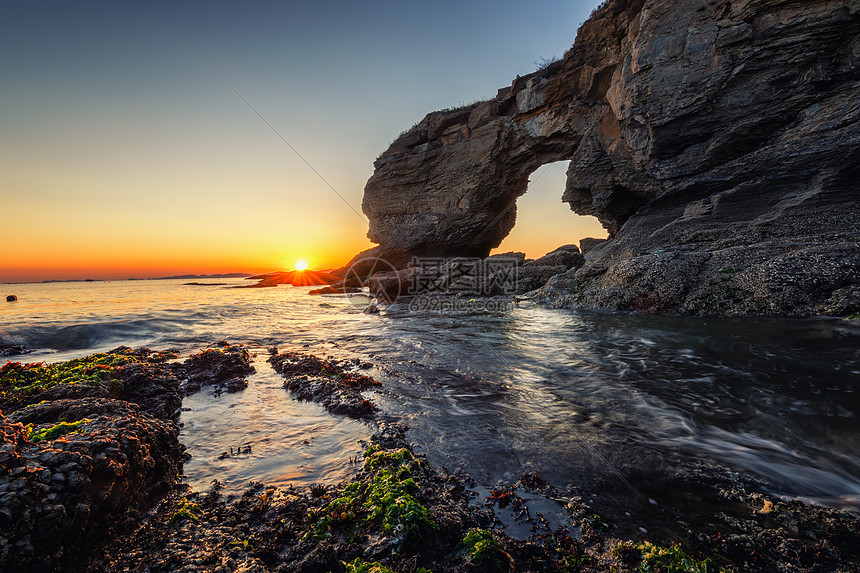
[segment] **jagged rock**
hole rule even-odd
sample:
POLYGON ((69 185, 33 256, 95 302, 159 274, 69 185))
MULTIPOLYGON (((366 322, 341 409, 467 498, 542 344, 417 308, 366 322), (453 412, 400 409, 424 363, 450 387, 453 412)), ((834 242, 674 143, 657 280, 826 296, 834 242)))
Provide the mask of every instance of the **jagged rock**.
POLYGON ((584 238, 579 240, 579 247, 582 254, 584 255, 586 254, 597 246, 607 241, 606 239, 592 238, 584 238))
POLYGON ((318 402, 330 412, 357 418, 373 418, 375 409, 374 404, 362 396, 362 392, 382 385, 379 382, 368 376, 356 372, 364 366, 359 362, 340 361, 333 359, 322 359, 314 355, 291 352, 285 352, 270 356, 269 361, 274 369, 285 378, 284 387, 292 392, 297 399, 318 402))
MULTIPOLYGON (((12 382, 28 368, 17 363, 8 363, 0 367, 0 408, 9 413, 25 406, 43 401, 92 397, 120 399, 138 404, 143 411, 160 418, 171 418, 178 414, 181 401, 179 381, 166 361, 177 357, 176 353, 169 350, 154 352, 147 348, 133 349, 121 346, 107 353, 83 359, 88 364, 81 376, 69 376, 52 386, 50 368, 43 372, 32 371, 24 377, 31 377, 30 382, 22 384, 12 382), (92 377, 99 372, 103 372, 102 377, 92 377), (94 359, 101 355, 101 363, 94 359)), ((72 362, 62 364, 69 366, 72 362)))
POLYGON ((182 391, 185 395, 189 395, 200 390, 204 387, 212 387, 215 394, 219 395, 225 391, 231 393, 243 390, 248 386, 246 377, 256 371, 251 362, 251 355, 247 350, 238 345, 231 345, 225 342, 216 349, 210 349, 191 355, 182 365, 173 365, 173 372, 182 379, 181 385, 182 391))
POLYGON ((46 571, 74 570, 89 561, 88 549, 125 518, 129 509, 145 509, 173 486, 182 463, 184 448, 178 443, 178 427, 171 421, 158 419, 142 412, 136 404, 101 398, 86 398, 39 403, 17 410, 7 418, 0 413, 0 493, 0 569, 7 571, 41 570, 46 571), (49 433, 39 441, 29 433, 53 429, 56 436, 49 433), (24 424, 34 424, 30 430, 24 424))
POLYGON ((565 271, 573 267, 581 267, 584 263, 584 259, 578 247, 574 245, 565 245, 535 260, 527 262, 523 265, 527 267, 531 266, 535 267, 540 266, 563 266, 565 271))
POLYGON ((366 252, 404 269, 413 256, 484 257, 508 234, 516 221, 516 198, 526 192, 529 174, 545 163, 570 159, 563 199, 577 213, 597 216, 611 236, 579 271, 536 294, 548 304, 691 313, 807 315, 813 313, 851 313, 860 310, 854 289, 860 282, 860 215, 856 208, 860 163, 860 107, 857 96, 860 79, 860 8, 853 0, 814 0, 792 3, 769 0, 697 0, 681 3, 658 0, 612 0, 595 12, 579 31, 575 43, 562 60, 516 80, 492 99, 453 110, 432 113, 398 138, 379 158, 365 190, 363 208, 370 221, 369 237, 380 246, 366 252))
POLYGON ((26 347, 22 345, 16 344, 5 344, 0 340, 0 357, 12 356, 26 353, 28 351, 26 347))
POLYGON ((11 356, 29 352, 24 340, 8 334, 2 330, 0 330, 0 357, 11 356))

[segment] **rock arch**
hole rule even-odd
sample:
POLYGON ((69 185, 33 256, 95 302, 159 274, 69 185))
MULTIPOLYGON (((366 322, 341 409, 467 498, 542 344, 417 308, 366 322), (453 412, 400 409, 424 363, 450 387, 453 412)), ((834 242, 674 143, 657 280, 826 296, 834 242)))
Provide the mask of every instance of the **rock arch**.
POLYGON ((524 252, 528 258, 539 258, 563 245, 577 244, 582 239, 588 237, 606 237, 607 233, 595 216, 581 216, 560 203, 565 187, 570 161, 564 160, 543 165, 530 175, 527 192, 518 198, 516 202, 517 217, 516 225, 493 252, 497 253, 514 252, 524 252))
POLYGON ((609 0, 579 29, 575 44, 560 61, 514 81, 493 98, 464 107, 432 113, 398 138, 378 159, 362 199, 376 256, 405 267, 413 256, 485 256, 512 230, 516 216, 512 203, 527 190, 528 175, 544 163, 570 159, 563 199, 578 214, 596 216, 612 238, 596 249, 582 268, 547 285, 546 299, 565 305, 712 314, 844 314, 860 311, 860 220, 856 215, 856 165, 860 164, 860 123, 857 119, 856 85, 860 80, 860 10, 853 0, 814 0, 788 4, 771 0, 692 0, 680 3, 663 0, 609 0))
POLYGON ((516 80, 511 88, 503 89, 495 99, 454 110, 432 113, 398 139, 375 163, 375 172, 366 185, 362 207, 370 220, 369 238, 390 256, 406 255, 459 256, 485 256, 508 235, 516 222, 516 199, 527 191, 529 175, 545 164, 563 160, 573 160, 594 109, 572 110, 565 103, 548 101, 547 91, 561 79, 547 77, 553 70, 546 70, 531 77, 516 80))

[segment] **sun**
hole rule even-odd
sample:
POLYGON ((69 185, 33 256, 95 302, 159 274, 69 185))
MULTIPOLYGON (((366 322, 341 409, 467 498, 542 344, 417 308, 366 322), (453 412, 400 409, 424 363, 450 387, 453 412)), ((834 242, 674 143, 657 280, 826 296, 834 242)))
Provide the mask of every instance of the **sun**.
POLYGON ((297 271, 302 271, 307 269, 309 265, 308 265, 307 261, 303 260, 299 260, 295 262, 294 267, 297 271))

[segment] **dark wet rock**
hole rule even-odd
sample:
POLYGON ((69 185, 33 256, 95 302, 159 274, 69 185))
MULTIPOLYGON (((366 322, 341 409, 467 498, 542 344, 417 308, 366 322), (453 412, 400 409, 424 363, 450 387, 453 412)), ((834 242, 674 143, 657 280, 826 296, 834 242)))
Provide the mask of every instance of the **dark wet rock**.
POLYGON ((15 295, 7 295, 6 297, 6 301, 9 302, 14 302, 18 300, 17 296, 15 295))
POLYGON ((750 476, 705 461, 677 460, 672 469, 655 467, 626 477, 626 484, 610 478, 604 482, 589 510, 601 516, 602 526, 597 530, 618 540, 650 541, 667 546, 679 542, 689 551, 709 557, 719 564, 732 570, 753 571, 860 571, 860 519, 846 512, 781 498, 767 493, 768 486, 750 476))
POLYGON ((355 418, 368 418, 373 416, 375 407, 371 401, 363 397, 362 392, 379 386, 379 382, 370 377, 356 372, 362 365, 349 361, 340 361, 332 359, 322 359, 314 355, 291 352, 284 352, 270 357, 269 361, 275 370, 286 379, 284 387, 291 391, 298 399, 318 402, 332 413, 345 415, 355 418))
POLYGON ((718 466, 681 463, 679 470, 653 483, 649 475, 629 476, 628 484, 604 482, 605 498, 628 507, 631 513, 613 512, 574 491, 560 493, 536 474, 523 474, 517 484, 497 486, 483 499, 469 493, 470 480, 432 468, 424 457, 412 451, 402 425, 380 424, 354 477, 344 484, 281 489, 255 484, 238 499, 226 500, 219 495, 217 482, 210 493, 176 492, 135 528, 102 549, 90 565, 89 571, 308 572, 344 571, 344 564, 359 558, 404 573, 423 567, 433 571, 566 571, 631 573, 646 570, 646 555, 662 555, 669 561, 654 570, 830 572, 859 570, 858 519, 846 513, 777 498, 759 491, 760 484, 718 466), (568 517, 561 525, 549 523, 540 510, 552 503, 568 517), (525 538, 512 538, 504 532, 505 525, 516 522, 525 528, 525 538))
POLYGON ((0 358, 8 356, 23 354, 30 351, 27 346, 24 340, 18 337, 9 335, 1 330, 0 331, 0 358))
POLYGON ((161 418, 168 418, 177 414, 181 398, 179 394, 179 382, 167 361, 176 358, 177 354, 170 350, 154 352, 147 348, 133 349, 123 346, 109 352, 53 365, 8 363, 0 367, 0 409, 8 413, 25 406, 43 401, 90 397, 113 398, 139 404, 144 411, 161 418))
MULTIPOLYGON (((343 563, 359 557, 382 561, 397 571, 413 570, 416 562, 437 571, 453 570, 462 559, 453 551, 473 521, 471 514, 479 510, 469 507, 469 497, 461 480, 434 471, 424 459, 410 451, 400 431, 375 442, 358 474, 349 484, 279 489, 256 484, 236 501, 225 501, 216 489, 205 495, 191 494, 185 500, 198 505, 195 519, 173 519, 183 502, 179 495, 164 502, 146 523, 131 535, 119 538, 91 565, 91 571, 197 571, 322 572, 343 570, 343 563), (422 520, 396 510, 373 518, 369 496, 384 483, 403 492, 400 503, 408 502, 413 510, 426 515, 422 520)), ((380 502, 387 507, 395 507, 395 499, 380 502)))
POLYGON ((8 416, 0 418, 0 571, 76 571, 85 567, 99 543, 128 529, 141 514, 174 488, 187 453, 178 441, 178 428, 174 420, 181 406, 180 377, 184 384, 213 385, 218 389, 239 389, 246 384, 242 376, 252 372, 248 351, 221 341, 218 349, 196 354, 180 365, 169 362, 178 356, 172 351, 153 352, 145 348, 134 350, 124 347, 105 353, 53 365, 8 363, 0 369, 0 398, 8 416))
POLYGON ((24 345, 20 344, 5 344, 0 340, 0 357, 4 357, 18 355, 27 353, 29 351, 24 345))
POLYGON ((130 511, 146 509, 172 488, 180 471, 184 450, 178 441, 178 427, 171 421, 158 419, 142 412, 139 406, 122 401, 99 398, 86 398, 39 403, 19 410, 5 417, 0 413, 0 493, 0 513, 0 569, 7 571, 72 571, 85 565, 90 558, 89 549, 111 533, 112 528, 130 517, 130 511))
POLYGON ((241 391, 247 387, 247 377, 256 371, 251 363, 251 355, 245 348, 224 342, 219 348, 206 350, 192 355, 181 364, 173 365, 173 371, 182 380, 181 385, 182 391, 186 395, 199 391, 204 387, 211 387, 216 395, 225 391, 229 393, 241 391))
POLYGON ((180 382, 169 365, 157 360, 153 362, 131 364, 123 368, 120 376, 121 386, 115 393, 115 397, 138 404, 143 411, 160 418, 172 418, 178 415, 181 403, 180 382))
POLYGON ((810 572, 858 570, 858 519, 845 513, 787 501, 756 491, 753 483, 730 471, 709 466, 688 465, 660 488, 645 479, 627 494, 608 483, 608 497, 630 497, 632 516, 621 522, 575 493, 562 495, 536 474, 524 474, 516 484, 494 488, 484 500, 469 494, 469 481, 433 468, 409 447, 403 426, 382 424, 365 452, 363 463, 351 480, 341 485, 278 489, 256 483, 236 501, 222 500, 216 487, 208 495, 191 494, 166 500, 132 535, 119 537, 91 565, 91 571, 218 571, 229 570, 311 572, 340 571, 357 557, 401 573, 424 567, 434 571, 614 571, 625 573, 644 570, 645 554, 663 554, 675 570, 722 571, 757 570, 810 572), (551 524, 538 509, 549 503, 563 509, 567 517, 563 525, 551 524), (504 532, 503 512, 526 529, 525 538, 512 538, 504 532), (398 492, 386 501, 372 496, 384 484, 382 491, 398 492), (646 507, 639 511, 634 500, 644 496, 646 507), (398 504, 410 504, 410 512, 391 509, 398 504), (385 511, 374 513, 378 503, 385 511))

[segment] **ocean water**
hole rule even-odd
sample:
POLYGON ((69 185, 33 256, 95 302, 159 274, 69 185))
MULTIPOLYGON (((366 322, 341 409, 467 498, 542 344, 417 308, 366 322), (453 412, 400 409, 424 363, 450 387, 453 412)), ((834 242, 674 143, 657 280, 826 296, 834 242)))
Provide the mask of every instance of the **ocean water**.
MULTIPOLYGON (((186 480, 201 490, 214 478, 237 490, 252 480, 278 484, 335 483, 350 473, 372 428, 368 424, 331 415, 315 404, 293 400, 265 361, 270 346, 372 362, 371 375, 384 383, 381 391, 368 394, 381 408, 381 418, 401 421, 410 427, 409 438, 436 464, 469 473, 482 487, 516 480, 523 472, 537 472, 554 485, 597 484, 614 476, 632 479, 659 466, 669 471, 677 460, 712 460, 760 478, 771 492, 856 511, 860 510, 860 330, 857 321, 833 319, 782 320, 657 317, 634 314, 553 310, 524 305, 492 312, 454 309, 414 311, 404 304, 392 304, 377 314, 362 313, 364 299, 306 295, 307 288, 234 289, 223 286, 186 286, 182 280, 2 285, 0 294, 17 294, 18 303, 0 303, 0 340, 25 344, 35 351, 9 360, 60 361, 123 345, 174 348, 186 354, 221 340, 247 344, 254 353, 257 372, 244 392, 213 397, 205 391, 185 399, 181 438, 194 458, 186 465, 186 480)), ((233 285, 243 280, 218 280, 233 285)))

